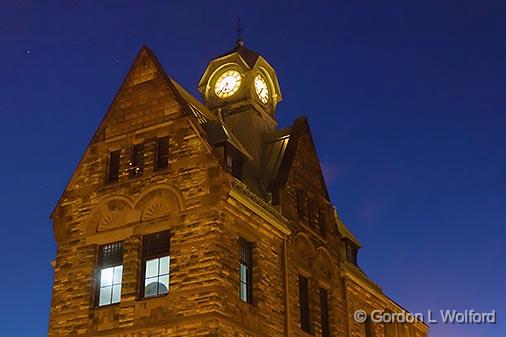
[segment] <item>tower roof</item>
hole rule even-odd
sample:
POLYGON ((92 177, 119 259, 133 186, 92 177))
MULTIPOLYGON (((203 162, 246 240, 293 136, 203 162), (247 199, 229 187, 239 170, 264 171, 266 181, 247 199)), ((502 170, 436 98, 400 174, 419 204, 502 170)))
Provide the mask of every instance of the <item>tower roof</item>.
POLYGON ((235 47, 230 51, 215 58, 217 59, 236 53, 241 57, 250 68, 254 67, 257 61, 260 56, 260 54, 245 47, 244 45, 244 41, 240 40, 238 40, 235 47))

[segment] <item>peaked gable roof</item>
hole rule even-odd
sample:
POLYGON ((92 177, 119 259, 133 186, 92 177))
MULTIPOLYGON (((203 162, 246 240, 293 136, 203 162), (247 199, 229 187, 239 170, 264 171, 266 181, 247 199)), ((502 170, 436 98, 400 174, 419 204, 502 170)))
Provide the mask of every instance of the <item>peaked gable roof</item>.
MULTIPOLYGON (((219 158, 213 146, 209 143, 205 132, 200 125, 194 111, 187 99, 184 98, 181 92, 182 88, 177 88, 173 81, 166 72, 152 51, 146 46, 142 46, 123 81, 122 82, 99 125, 82 155, 78 163, 57 202, 52 212, 50 217, 53 218, 57 209, 61 204, 66 192, 73 181, 79 168, 84 160, 90 146, 95 143, 104 139, 106 135, 105 130, 106 121, 112 116, 112 109, 119 96, 127 87, 136 85, 145 82, 158 76, 162 79, 166 89, 174 96, 182 111, 207 144, 209 149, 219 158), (150 66, 146 66, 146 62, 150 63, 150 66)), ((221 160, 221 165, 224 165, 221 160)))
MULTIPOLYGON (((292 125, 289 140, 286 146, 285 152, 280 164, 277 176, 271 183, 269 187, 271 191, 277 190, 286 184, 294 161, 296 157, 297 150, 300 144, 300 140, 304 134, 307 134, 310 141, 310 145, 313 149, 317 157, 316 147, 309 127, 307 118, 304 116, 296 119, 292 125)), ((326 199, 330 201, 330 199, 327 187, 320 164, 319 162, 319 173, 324 195, 326 199)))
POLYGON ((360 242, 349 229, 344 223, 339 216, 336 209, 334 207, 334 216, 336 220, 338 228, 338 232, 340 233, 343 238, 348 240, 355 244, 357 248, 361 248, 362 246, 360 242))

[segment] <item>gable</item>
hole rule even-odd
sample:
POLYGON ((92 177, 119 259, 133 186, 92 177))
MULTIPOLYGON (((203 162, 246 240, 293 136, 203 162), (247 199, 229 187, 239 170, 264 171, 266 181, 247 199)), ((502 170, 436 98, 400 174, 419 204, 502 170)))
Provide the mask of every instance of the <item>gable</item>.
MULTIPOLYGON (((53 219, 65 196, 71 195, 76 190, 88 190, 90 194, 99 188, 104 186, 105 176, 107 169, 107 161, 104 157, 108 152, 116 149, 123 143, 144 142, 142 134, 150 130, 167 129, 183 116, 186 122, 179 122, 183 128, 187 128, 191 131, 177 131, 171 136, 182 144, 185 132, 197 133, 207 151, 213 152, 212 146, 208 143, 204 133, 190 107, 165 72, 154 55, 147 47, 142 47, 95 133, 57 204, 51 216, 53 219)), ((129 154, 125 150, 125 155, 129 154)))
POLYGON ((275 194, 287 184, 291 180, 298 179, 300 184, 309 185, 309 189, 315 191, 326 199, 330 201, 329 195, 322 171, 320 162, 313 139, 308 122, 306 117, 300 117, 295 120, 291 129, 289 141, 286 148, 285 153, 281 162, 277 178, 271 184, 270 189, 275 194))
POLYGON ((123 134, 129 133, 138 129, 152 126, 176 117, 182 113, 181 101, 177 95, 177 90, 173 90, 170 81, 149 48, 143 47, 138 54, 125 79, 112 102, 91 142, 104 141, 123 134))

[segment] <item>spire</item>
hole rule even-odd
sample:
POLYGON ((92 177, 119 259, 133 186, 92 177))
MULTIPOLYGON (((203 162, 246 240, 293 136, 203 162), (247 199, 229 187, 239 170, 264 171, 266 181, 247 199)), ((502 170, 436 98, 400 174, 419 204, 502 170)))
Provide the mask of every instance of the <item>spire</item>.
POLYGON ((241 21, 240 16, 237 21, 236 27, 236 31, 235 31, 237 34, 236 47, 242 46, 244 45, 244 41, 242 39, 242 35, 243 29, 241 25, 241 21))

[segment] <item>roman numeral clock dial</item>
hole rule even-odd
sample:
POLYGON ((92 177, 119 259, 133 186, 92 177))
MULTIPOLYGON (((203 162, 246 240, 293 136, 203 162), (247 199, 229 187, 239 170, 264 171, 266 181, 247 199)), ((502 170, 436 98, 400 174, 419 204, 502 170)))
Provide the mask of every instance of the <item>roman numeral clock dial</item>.
POLYGON ((241 83, 241 75, 238 71, 234 70, 227 70, 220 75, 216 81, 214 89, 216 95, 221 98, 226 98, 231 96, 237 92, 240 87, 241 83))
POLYGON ((255 90, 256 93, 260 101, 264 104, 268 103, 269 97, 269 92, 268 87, 266 81, 262 75, 258 74, 255 78, 254 82, 255 90))

